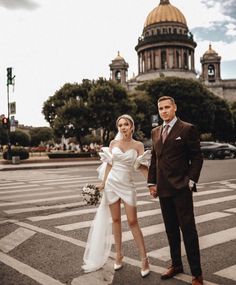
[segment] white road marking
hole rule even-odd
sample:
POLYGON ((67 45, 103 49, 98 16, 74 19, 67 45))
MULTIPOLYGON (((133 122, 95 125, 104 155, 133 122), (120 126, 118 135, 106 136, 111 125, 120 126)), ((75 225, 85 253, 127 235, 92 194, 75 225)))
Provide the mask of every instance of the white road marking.
POLYGON ((14 258, 8 255, 1 252, 0 253, 0 261, 5 264, 19 272, 24 275, 34 280, 40 284, 45 285, 65 285, 65 284, 31 267, 26 264, 21 262, 14 258))
POLYGON ((30 204, 44 202, 64 200, 78 198, 82 196, 79 194, 76 195, 61 196, 55 197, 54 197, 38 199, 28 200, 12 202, 6 202, 0 203, 0 207, 10 206, 19 205, 30 204))
MULTIPOLYGON (((68 224, 57 226, 55 227, 57 228, 64 231, 68 231, 80 229, 84 228, 89 227, 91 226, 92 222, 91 220, 87 221, 79 222, 76 223, 68 224)), ((139 219, 140 218, 161 214, 161 210, 159 209, 154 209, 156 210, 151 210, 139 212, 137 214, 139 219)), ((126 215, 122 215, 121 217, 121 221, 127 221, 127 217, 126 215)))
MULTIPOLYGON (((236 227, 232 228, 214 233, 199 237, 200 250, 201 250, 217 245, 234 240, 236 239, 236 227)), ((148 255, 152 257, 157 258, 161 260, 166 261, 170 260, 169 246, 163 248, 149 252, 148 255)), ((181 242, 181 248, 182 256, 186 255, 186 254, 183 242, 181 242)))
MULTIPOLYGON (((40 221, 54 219, 67 217, 80 215, 85 214, 92 213, 97 211, 97 208, 90 208, 92 209, 77 210, 75 211, 65 212, 53 214, 42 216, 36 216, 27 218, 28 220, 33 221, 40 221)), ((141 205, 151 204, 153 202, 145 201, 139 201, 137 204, 138 206, 141 205)), ((123 204, 122 205, 123 207, 123 204)))
POLYGON ((31 237, 35 234, 35 232, 24 228, 18 228, 13 232, 7 235, 0 239, 0 248, 3 252, 7 253, 25 241, 31 237))
POLYGON ((236 213, 236 208, 231 208, 223 211, 230 212, 236 213))
POLYGON ((209 199, 207 200, 194 202, 194 207, 206 206, 207 205, 220 203, 234 200, 236 199, 236 195, 231 195, 229 196, 225 196, 217 198, 209 199))
POLYGON ((236 281, 236 265, 231 266, 229 267, 214 273, 215 274, 222 277, 236 281))
POLYGON ((1 188, 2 189, 3 188, 4 190, 7 189, 26 188, 38 187, 41 185, 35 184, 30 184, 32 185, 26 184, 22 185, 10 186, 5 187, 7 186, 1 188))
POLYGON ((86 205, 84 204, 86 203, 82 201, 80 202, 66 203, 64 204, 48 206, 39 206, 33 207, 23 208, 8 210, 7 210, 2 211, 8 214, 24 213, 27 212, 44 211, 52 209, 57 209, 68 208, 80 206, 86 205))
POLYGON ((75 192, 74 190, 64 190, 52 189, 49 191, 41 193, 37 193, 23 194, 9 195, 5 195, 0 198, 6 200, 11 201, 12 199, 19 198, 23 198, 21 199, 28 197, 44 196, 51 195, 60 194, 64 193, 75 192))
POLYGON ((24 189, 13 190, 11 190, 9 191, 10 190, 0 191, 1 196, 3 194, 21 193, 28 192, 44 191, 48 190, 52 190, 54 188, 50 187, 45 187, 41 188, 39 187, 37 188, 33 188, 22 190, 24 189))
MULTIPOLYGON (((230 214, 223 213, 219 212, 213 212, 211 213, 202 215, 195 217, 196 223, 197 224, 205 222, 212 220, 218 219, 224 217, 230 216, 230 214)), ((147 236, 163 232, 165 231, 165 228, 164 223, 159 223, 161 224, 157 224, 150 226, 146 227, 142 227, 142 230, 143 236, 147 236)), ((131 231, 127 231, 122 233, 122 241, 128 241, 133 239, 133 237, 131 231)))

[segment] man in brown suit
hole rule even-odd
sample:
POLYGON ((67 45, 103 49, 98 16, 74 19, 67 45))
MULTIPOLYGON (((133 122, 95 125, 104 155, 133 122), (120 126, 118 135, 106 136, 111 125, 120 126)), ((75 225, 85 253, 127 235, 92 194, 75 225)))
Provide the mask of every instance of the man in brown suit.
POLYGON ((192 285, 202 285, 203 281, 200 260, 199 244, 194 215, 192 194, 196 189, 196 184, 198 181, 203 162, 200 146, 199 135, 194 125, 183 121, 176 117, 176 113, 177 107, 173 98, 168 96, 159 97, 158 104, 158 109, 160 116, 163 120, 163 125, 157 127, 152 130, 152 154, 148 177, 148 183, 150 192, 153 197, 159 196, 160 204, 166 231, 169 243, 172 263, 165 273, 161 275, 161 279, 168 279, 183 271, 183 267, 181 257, 181 242, 180 229, 181 229, 187 256, 193 278, 192 285))

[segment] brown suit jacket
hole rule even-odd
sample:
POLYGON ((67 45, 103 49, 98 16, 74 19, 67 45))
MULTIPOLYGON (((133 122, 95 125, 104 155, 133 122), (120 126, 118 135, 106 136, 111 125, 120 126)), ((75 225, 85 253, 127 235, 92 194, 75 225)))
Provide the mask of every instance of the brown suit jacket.
POLYGON ((203 162, 202 152, 201 154, 199 135, 197 130, 194 125, 177 119, 177 120, 163 144, 161 135, 162 131, 162 126, 158 126, 152 130, 152 143, 153 145, 152 150, 151 163, 148 175, 148 183, 153 184, 157 184, 158 196, 165 197, 176 195, 179 190, 188 189, 188 184, 190 179, 197 183, 198 181, 203 162))

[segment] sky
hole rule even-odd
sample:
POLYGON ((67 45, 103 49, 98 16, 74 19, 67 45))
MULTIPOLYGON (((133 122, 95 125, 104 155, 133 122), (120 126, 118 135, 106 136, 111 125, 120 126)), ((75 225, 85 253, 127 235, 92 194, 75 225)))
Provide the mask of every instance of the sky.
MULTIPOLYGON (((16 111, 15 118, 22 124, 36 127, 48 125, 41 112, 43 103, 66 83, 80 83, 84 79, 97 79, 101 77, 109 78, 110 74, 109 65, 120 50, 120 55, 129 63, 128 78, 137 75, 137 55, 135 48, 142 33, 145 20, 149 13, 159 4, 160 0, 85 0, 0 0, 0 29, 1 33, 0 42, 0 114, 7 114, 7 67, 12 67, 15 78, 15 87, 10 86, 9 101, 16 102, 16 111)), ((178 8, 185 16, 189 30, 193 33, 197 46, 195 50, 195 66, 197 71, 201 71, 200 58, 212 43, 212 47, 222 58, 222 79, 236 78, 236 0, 170 0, 171 4, 178 8)))

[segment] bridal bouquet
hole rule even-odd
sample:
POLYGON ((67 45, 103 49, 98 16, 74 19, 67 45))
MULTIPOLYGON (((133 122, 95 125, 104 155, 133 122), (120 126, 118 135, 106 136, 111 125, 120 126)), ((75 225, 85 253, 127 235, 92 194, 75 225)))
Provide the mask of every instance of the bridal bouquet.
POLYGON ((86 184, 82 189, 82 194, 83 202, 84 200, 87 204, 88 205, 95 205, 95 206, 100 202, 100 198, 102 197, 101 193, 98 188, 98 187, 93 184, 86 184))

